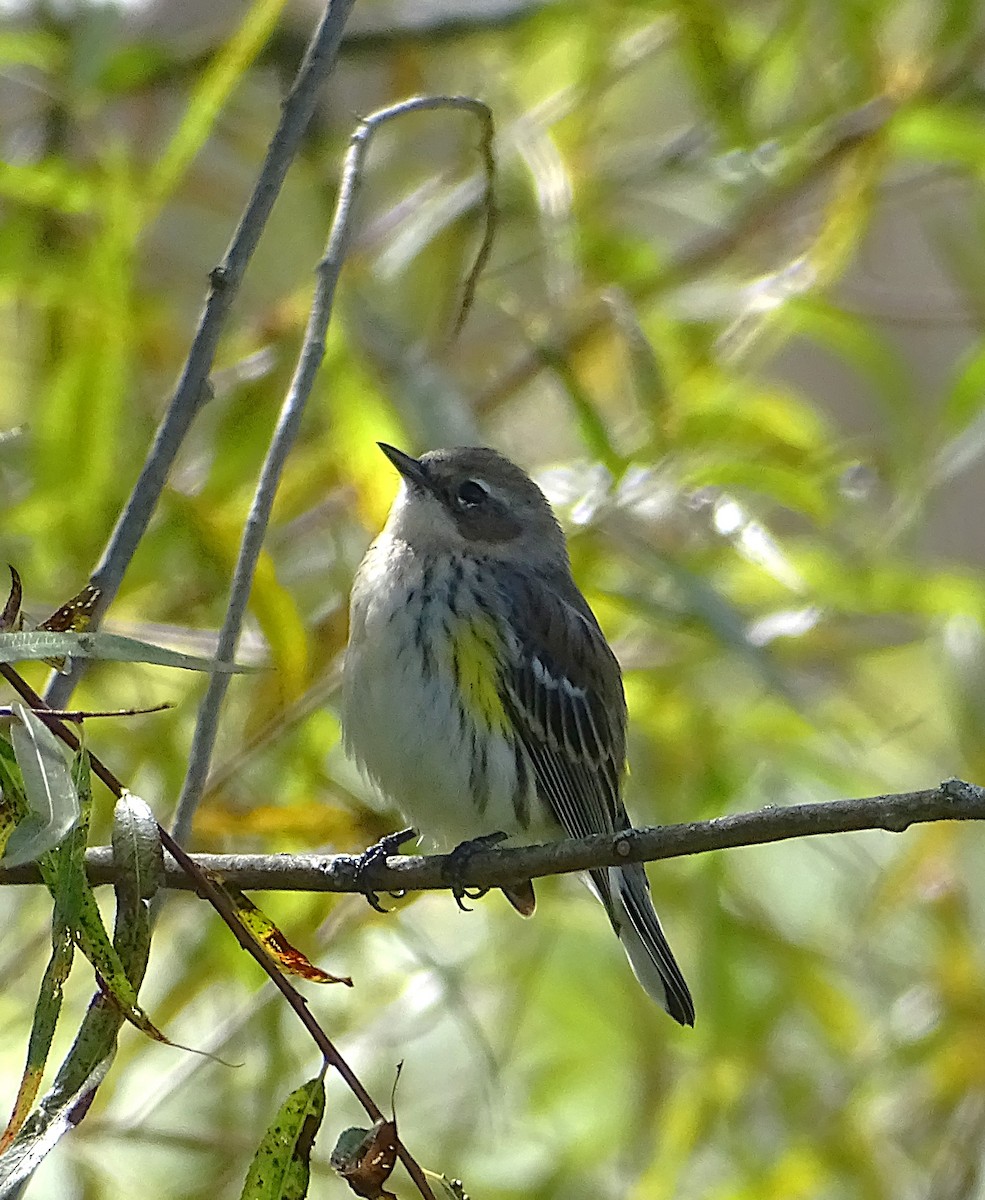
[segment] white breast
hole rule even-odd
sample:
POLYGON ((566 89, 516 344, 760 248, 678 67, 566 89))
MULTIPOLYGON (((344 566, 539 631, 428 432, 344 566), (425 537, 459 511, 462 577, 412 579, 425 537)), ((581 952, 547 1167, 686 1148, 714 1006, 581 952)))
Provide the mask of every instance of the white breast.
MULTIPOLYGON (((513 743, 499 733, 477 728, 458 703, 450 659, 434 614, 421 626, 422 561, 404 544, 381 538, 371 549, 359 570, 359 597, 354 599, 344 671, 344 738, 347 752, 360 763, 370 778, 432 845, 443 850, 486 833, 505 831, 523 842, 547 836, 547 829, 520 831, 514 803, 517 771, 513 743), (473 781, 477 758, 484 746, 485 810, 479 810, 473 781)), ((526 806, 537 812, 531 788, 527 788, 526 806)))

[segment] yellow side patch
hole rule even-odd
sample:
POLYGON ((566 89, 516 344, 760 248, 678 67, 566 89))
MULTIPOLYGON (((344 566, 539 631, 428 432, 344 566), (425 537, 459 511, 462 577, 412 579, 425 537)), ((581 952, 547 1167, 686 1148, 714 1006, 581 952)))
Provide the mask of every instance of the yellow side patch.
POLYGON ((468 620, 463 620, 453 629, 451 637, 451 653, 452 665, 465 709, 476 723, 485 725, 490 729, 505 732, 509 729, 509 718, 499 694, 499 640, 494 623, 487 617, 481 616, 468 620))

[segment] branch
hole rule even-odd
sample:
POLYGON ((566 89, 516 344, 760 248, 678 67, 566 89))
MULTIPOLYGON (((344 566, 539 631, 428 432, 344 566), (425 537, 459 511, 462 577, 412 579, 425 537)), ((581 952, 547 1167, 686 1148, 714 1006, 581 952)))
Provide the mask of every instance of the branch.
MULTIPOLYGON (((985 820, 985 789, 953 778, 930 790, 763 809, 702 822, 632 829, 618 833, 519 848, 478 851, 455 881, 470 888, 496 887, 534 878, 636 862, 646 862, 817 835, 879 829, 899 834, 915 824, 947 820, 985 820)), ((370 868, 357 880, 358 857, 349 854, 201 855, 189 856, 203 871, 220 873, 224 881, 241 889, 319 892, 359 892, 369 887, 379 891, 436 890, 450 887, 447 856, 398 856, 370 868)), ((109 846, 89 849, 86 860, 89 876, 96 885, 115 881, 115 869, 109 846)), ((34 864, 0 870, 0 885, 41 882, 34 864)), ((174 861, 165 861, 165 887, 194 890, 195 884, 174 861)))
MULTIPOLYGON (((270 142, 257 182, 221 263, 210 273, 210 290, 181 375, 134 488, 116 524, 91 580, 102 592, 95 620, 108 607, 146 530, 176 456, 196 414, 210 396, 209 376, 225 321, 289 169, 301 145, 321 89, 333 68, 345 25, 355 0, 330 0, 310 42, 293 85, 283 105, 279 125, 270 142)), ((64 707, 82 673, 77 663, 70 675, 55 675, 44 696, 52 707, 64 707)))
MULTIPOLYGON (((487 105, 469 96, 417 96, 376 112, 363 120, 352 136, 343 167, 339 192, 324 255, 317 267, 315 292, 299 357, 260 476, 243 533, 226 612, 214 656, 219 661, 232 661, 279 482, 289 453, 299 433, 302 417, 324 356, 326 336, 333 309, 335 293, 351 239, 355 203, 365 170, 365 161, 371 139, 384 124, 410 113, 447 108, 467 111, 479 117, 483 132, 481 151, 487 174, 487 193, 492 196, 492 115, 487 105)), ((186 841, 206 781, 218 729, 220 709, 230 681, 228 673, 214 673, 210 678, 206 694, 200 707, 183 787, 178 802, 171 832, 178 841, 186 841)), ((460 321, 466 317, 478 274, 488 255, 495 210, 489 199, 486 232, 473 268, 468 276, 460 321)))
MULTIPOLYGON (((166 855, 167 867, 186 873, 188 890, 193 890, 210 903, 244 950, 251 956, 282 994, 309 1033, 328 1064, 332 1065, 374 1122, 383 1118, 383 1114, 348 1063, 310 1011, 304 998, 282 973, 274 961, 245 928, 228 893, 198 864, 162 826, 157 825, 157 832, 166 855)), ((31 706, 57 736, 76 753, 82 748, 78 737, 8 664, 0 663, 0 673, 31 706)), ((397 1154, 424 1200, 436 1200, 420 1165, 399 1137, 396 1142, 397 1154)), ((126 793, 120 779, 90 751, 89 756, 91 768, 118 800, 126 793)))

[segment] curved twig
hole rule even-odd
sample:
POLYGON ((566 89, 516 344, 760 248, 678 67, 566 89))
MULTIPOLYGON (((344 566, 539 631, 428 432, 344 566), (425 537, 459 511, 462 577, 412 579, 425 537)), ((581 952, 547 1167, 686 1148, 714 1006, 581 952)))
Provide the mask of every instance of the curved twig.
MULTIPOLYGON (((351 238, 355 203, 363 177, 369 144, 377 131, 388 122, 411 113, 445 108, 462 109, 477 114, 484 125, 484 154, 491 165, 492 116, 486 104, 468 96, 418 96, 377 111, 364 119, 353 134, 343 166, 340 187, 326 248, 316 270, 316 288, 297 365, 265 459, 244 530, 230 592, 230 597, 214 656, 219 661, 232 661, 278 484, 289 453, 300 430, 301 419, 324 356, 325 342, 339 279, 351 238)), ((220 710, 230 679, 225 673, 212 674, 198 714, 187 770, 172 827, 173 837, 184 842, 191 828, 192 818, 203 793, 217 735, 220 710)), ((470 286, 488 251, 485 239, 468 282, 470 286)), ((491 236, 492 216, 487 224, 487 238, 491 236)))

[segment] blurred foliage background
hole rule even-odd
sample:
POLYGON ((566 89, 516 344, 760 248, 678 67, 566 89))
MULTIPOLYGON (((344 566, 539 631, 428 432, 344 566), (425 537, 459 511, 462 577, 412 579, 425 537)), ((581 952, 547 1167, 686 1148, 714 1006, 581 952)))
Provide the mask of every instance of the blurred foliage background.
MULTIPOLYGON (((196 820, 192 849, 358 849, 397 824, 340 754, 336 688, 351 577, 397 486, 376 439, 414 450, 478 440, 511 454, 542 482, 568 529, 575 572, 624 663, 632 720, 629 807, 638 823, 694 820, 765 805, 930 786, 951 774, 985 781, 985 475, 985 13, 965 0, 757 0, 361 1, 336 70, 252 264, 221 346, 213 387, 107 621, 112 629, 206 650, 221 619, 243 519, 301 337, 346 143, 359 115, 419 91, 477 94, 493 107, 497 129, 498 238, 462 334, 448 337, 480 231, 481 170, 474 123, 457 113, 414 116, 375 141, 325 364, 275 510, 242 651, 275 669, 232 682, 213 780, 196 820)), ((358 898, 263 897, 287 934, 330 970, 354 975, 355 991, 309 990, 312 1007, 385 1107, 399 1059, 406 1063, 395 1101, 402 1136, 425 1167, 463 1178, 474 1200, 845 1198, 962 1200, 985 1196, 985 841, 975 826, 943 825, 730 851, 654 866, 654 897, 696 998, 697 1029, 680 1031, 638 989, 598 907, 573 880, 552 881, 528 924, 492 895, 464 917, 445 894, 410 900, 383 918, 358 898)), ((0 27, 0 482, 3 560, 17 565, 38 619, 84 584, 135 479, 188 348, 208 282, 245 202, 317 12, 302 0, 200 5, 160 0, 124 6, 7 2, 0 27)), ((237 1197, 254 1147, 284 1095, 317 1070, 317 1054, 297 1023, 203 903, 175 895, 162 914, 142 999, 168 1036, 237 1064, 235 1069, 124 1033, 119 1057, 89 1116, 43 1165, 32 1197, 237 1197)), ((91 745, 167 821, 182 780, 201 679, 108 663, 89 672, 76 700, 99 708, 176 701, 173 712, 91 729, 91 745)), ((38 888, 0 894, 0 1102, 12 1102, 47 944, 50 902, 38 888)), ((361 1115, 332 1077, 311 1194, 348 1195, 326 1164, 335 1133, 361 1115)), ((93 987, 79 969, 67 989, 68 1027, 93 987)), ((104 841, 112 804, 98 795, 95 840, 104 841)))

